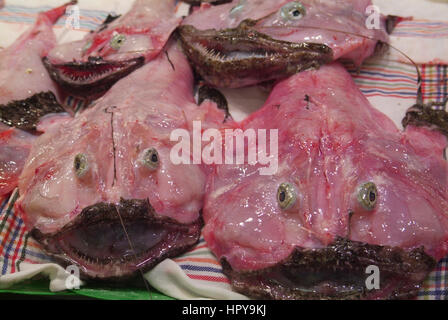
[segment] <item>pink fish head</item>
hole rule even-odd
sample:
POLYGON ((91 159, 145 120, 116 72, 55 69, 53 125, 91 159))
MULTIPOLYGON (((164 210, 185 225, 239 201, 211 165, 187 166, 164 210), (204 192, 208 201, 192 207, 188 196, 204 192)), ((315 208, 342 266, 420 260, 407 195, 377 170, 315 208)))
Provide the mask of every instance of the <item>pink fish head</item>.
POLYGON ((232 87, 240 87, 285 77, 310 68, 319 66, 338 59, 349 59, 359 64, 374 53, 378 43, 385 43, 389 40, 386 31, 386 20, 372 5, 371 1, 336 1, 310 0, 298 1, 237 0, 218 6, 203 5, 184 20, 180 29, 181 38, 185 52, 204 79, 215 86, 232 87))
MULTIPOLYGON (((265 165, 217 165, 208 180, 204 216, 205 223, 204 236, 210 248, 223 263, 224 270, 237 290, 256 298, 298 299, 403 298, 414 296, 436 262, 448 253, 447 179, 448 167, 442 155, 448 141, 437 129, 446 132, 447 113, 426 108, 409 111, 406 131, 400 131, 391 120, 372 106, 356 86, 348 72, 339 64, 331 64, 314 71, 306 71, 277 84, 263 108, 238 125, 241 130, 278 130, 278 170, 265 177, 258 172, 265 165), (379 268, 380 289, 367 289, 366 283, 371 266, 379 268)), ((255 154, 261 154, 260 140, 255 154)))
MULTIPOLYGON (((78 115, 71 121, 51 128, 37 140, 32 149, 20 181, 19 187, 21 196, 16 205, 28 228, 49 254, 64 263, 77 264, 85 276, 93 278, 121 278, 130 276, 140 269, 147 270, 163 259, 176 255, 188 249, 198 241, 202 224, 200 213, 202 208, 206 175, 200 165, 177 163, 171 160, 171 150, 178 142, 171 139, 171 132, 177 128, 189 133, 191 117, 200 120, 208 117, 207 108, 195 105, 193 97, 193 76, 188 62, 179 48, 173 44, 167 52, 119 82, 90 109, 78 115)), ((218 123, 222 123, 225 114, 217 112, 213 115, 218 123)))
POLYGON ((70 93, 78 96, 91 98, 100 96, 119 80, 153 59, 161 52, 171 34, 180 22, 180 18, 175 16, 175 1, 147 0, 136 0, 129 12, 122 17, 109 15, 105 22, 95 31, 90 33, 82 40, 60 45, 55 48, 44 59, 44 63, 52 78, 70 93))

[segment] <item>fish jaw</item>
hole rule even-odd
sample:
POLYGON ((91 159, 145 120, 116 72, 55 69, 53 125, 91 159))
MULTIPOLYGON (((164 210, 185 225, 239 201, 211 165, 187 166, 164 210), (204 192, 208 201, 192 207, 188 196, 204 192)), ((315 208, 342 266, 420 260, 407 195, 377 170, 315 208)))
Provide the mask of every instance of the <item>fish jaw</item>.
POLYGON ((145 64, 145 59, 143 56, 123 61, 108 61, 100 58, 98 59, 91 58, 86 62, 72 62, 59 64, 55 63, 51 63, 47 57, 43 58, 43 63, 52 79, 56 82, 63 88, 74 95, 94 97, 102 94, 115 84, 120 79, 125 77, 145 64))
POLYGON ((43 246, 47 254, 66 265, 77 264, 86 278, 97 279, 120 280, 131 277, 138 270, 147 271, 164 259, 175 256, 189 249, 198 242, 203 221, 199 218, 190 224, 182 224, 172 219, 159 216, 147 200, 122 200, 119 204, 105 203, 98 203, 86 208, 71 222, 58 232, 51 234, 44 234, 35 227, 30 234, 43 246))
POLYGON ((380 246, 357 242, 342 238, 337 238, 331 245, 320 249, 305 249, 296 247, 293 252, 288 258, 272 267, 261 270, 240 272, 232 268, 225 258, 221 259, 223 271, 230 279, 233 286, 237 291, 255 298, 291 300, 301 299, 312 300, 324 299, 328 300, 375 299, 409 299, 416 295, 428 273, 436 267, 436 261, 421 248, 408 251, 395 247, 380 246), (366 290, 367 268, 372 265, 379 268, 381 289, 366 290))
POLYGON ((219 31, 213 29, 202 31, 190 25, 184 25, 179 28, 180 37, 184 51, 198 72, 204 79, 213 86, 235 88, 287 77, 304 70, 311 68, 316 68, 333 60, 332 49, 323 44, 303 42, 295 43, 277 40, 251 29, 252 22, 248 20, 243 22, 236 28, 219 31))

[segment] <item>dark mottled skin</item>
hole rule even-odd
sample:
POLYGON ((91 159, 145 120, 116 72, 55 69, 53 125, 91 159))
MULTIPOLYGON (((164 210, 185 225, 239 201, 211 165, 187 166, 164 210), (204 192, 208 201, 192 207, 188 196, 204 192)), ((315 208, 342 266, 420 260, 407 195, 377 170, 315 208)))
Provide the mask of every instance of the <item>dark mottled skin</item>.
POLYGON ((100 27, 98 32, 100 32, 106 29, 109 25, 111 23, 121 17, 121 15, 116 15, 108 14, 108 15, 100 27))
POLYGON ((210 87, 206 85, 203 85, 199 87, 198 92, 198 105, 201 105, 205 100, 209 100, 216 103, 216 104, 219 109, 224 110, 226 114, 225 121, 229 118, 231 118, 231 115, 228 107, 228 103, 226 98, 221 92, 214 88, 210 87))
MULTIPOLYGON (((149 270, 164 259, 176 256, 190 249, 198 242, 203 222, 201 218, 188 225, 181 224, 170 218, 158 216, 147 200, 122 200, 118 205, 107 203, 99 203, 86 208, 71 222, 55 234, 43 234, 37 229, 31 230, 31 236, 42 244, 46 253, 65 266, 73 264, 81 265, 81 271, 83 278, 89 279, 119 281, 130 279, 135 276, 135 271, 139 269, 144 272, 149 270), (167 232, 162 242, 148 249, 144 256, 139 256, 135 261, 135 256, 123 257, 118 260, 108 259, 108 261, 96 261, 96 257, 86 257, 81 259, 73 253, 68 251, 63 244, 64 235, 85 226, 99 225, 108 226, 112 224, 121 224, 118 211, 124 224, 134 221, 148 224, 162 228, 167 232), (91 269, 92 264, 103 269, 101 273, 107 275, 99 277, 91 269), (114 268, 120 268, 120 275, 109 276, 106 271, 114 268)), ((113 244, 104 244, 105 247, 113 244)))
POLYGON ((36 133, 36 128, 41 118, 46 115, 56 113, 61 113, 65 112, 64 108, 59 104, 55 96, 52 92, 42 92, 24 100, 10 102, 6 105, 0 105, 0 122, 12 127, 27 131, 32 133, 36 133))
POLYGON ((184 51, 197 71, 207 83, 217 87, 239 87, 286 77, 310 68, 317 68, 332 61, 333 53, 330 47, 322 44, 308 43, 294 43, 277 40, 256 31, 251 28, 255 21, 245 20, 236 28, 219 31, 213 29, 202 31, 198 30, 192 26, 186 25, 179 27, 180 38, 184 51), (236 49, 248 53, 262 53, 262 56, 247 57, 240 59, 234 59, 222 60, 211 54, 205 54, 194 46, 199 43, 206 44, 208 49, 212 48, 224 55, 236 49), (266 52, 273 56, 264 56, 266 52))
POLYGON ((232 285, 236 291, 254 298, 263 299, 280 299, 284 300, 307 299, 313 300, 320 299, 372 299, 376 298, 387 299, 407 299, 416 295, 428 273, 435 267, 436 261, 424 252, 423 248, 406 251, 400 248, 373 245, 364 243, 351 241, 343 238, 337 238, 333 244, 321 249, 308 249, 296 248, 290 257, 270 268, 256 271, 239 272, 232 269, 228 262, 223 257, 221 261, 224 273, 230 278, 232 285), (371 265, 377 266, 380 271, 380 284, 388 284, 384 289, 368 291, 365 282, 370 274, 366 274, 366 268, 371 265), (388 288, 399 288, 394 290, 388 288))
POLYGON ((93 99, 96 97, 100 96, 108 90, 119 80, 125 77, 137 69, 144 65, 145 60, 144 57, 137 58, 121 62, 106 61, 100 58, 89 58, 89 62, 73 62, 61 64, 51 64, 47 58, 43 58, 43 63, 53 81, 57 82, 60 86, 72 94, 84 98, 93 99), (78 71, 89 71, 94 74, 97 74, 96 70, 99 69, 113 68, 114 66, 121 69, 106 76, 93 79, 79 80, 73 79, 63 74, 62 70, 72 70, 74 73, 78 71))
POLYGON ((402 123, 405 128, 409 125, 423 127, 429 127, 430 129, 437 130, 441 133, 448 137, 448 114, 445 110, 441 109, 435 109, 435 107, 445 107, 448 101, 448 100, 442 103, 431 103, 426 105, 418 104, 415 105, 408 110, 406 116, 403 120, 402 123))

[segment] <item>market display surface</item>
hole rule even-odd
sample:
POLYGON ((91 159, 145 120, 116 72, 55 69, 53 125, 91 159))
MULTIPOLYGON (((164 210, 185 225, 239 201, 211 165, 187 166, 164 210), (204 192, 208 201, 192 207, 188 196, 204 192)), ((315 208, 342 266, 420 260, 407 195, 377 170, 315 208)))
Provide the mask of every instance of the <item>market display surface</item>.
MULTIPOLYGON (((412 18, 400 5, 393 6, 377 1, 382 13, 378 30, 362 27, 370 1, 239 1, 214 6, 203 5, 182 21, 189 6, 169 1, 139 0, 133 4, 80 4, 80 26, 74 31, 66 26, 66 6, 55 0, 32 5, 10 0, 0 12, 0 35, 6 38, 0 53, 0 66, 15 65, 0 76, 11 81, 2 83, 0 138, 0 160, 15 162, 0 179, 0 290, 48 295, 42 277, 53 292, 66 291, 71 275, 63 269, 72 264, 80 269, 83 282, 78 294, 102 298, 148 299, 142 276, 158 291, 151 291, 148 298, 277 299, 373 299, 396 298, 447 299, 448 232, 446 162, 442 156, 446 146, 447 120, 444 109, 448 94, 446 49, 448 42, 447 4, 439 4, 439 15, 412 18), (201 121, 203 128, 279 129, 279 171, 271 176, 260 176, 258 165, 171 165, 169 132, 180 127, 191 133, 193 121, 201 121), (193 97, 195 81, 187 59, 203 80, 201 85, 217 86, 229 100, 227 111, 221 96, 209 88, 201 92, 213 93, 197 106, 193 97), (381 271, 381 290, 365 291, 365 268, 375 264, 381 271), (93 283, 89 279, 121 280, 121 289, 109 288, 107 282, 93 283), (237 89, 269 80, 279 80, 267 86, 237 89), (72 118, 74 112, 100 97, 104 96, 72 118), (341 58, 350 59, 342 65, 331 61, 341 58), (15 90, 23 83, 27 83, 27 91, 15 90), (333 10, 340 16, 332 22, 333 10), (135 279, 122 285, 133 274, 135 279), (318 30, 325 20, 326 29, 318 30), (168 40, 178 25, 178 32, 168 40)), ((414 0, 414 13, 428 11, 435 4, 414 0)))

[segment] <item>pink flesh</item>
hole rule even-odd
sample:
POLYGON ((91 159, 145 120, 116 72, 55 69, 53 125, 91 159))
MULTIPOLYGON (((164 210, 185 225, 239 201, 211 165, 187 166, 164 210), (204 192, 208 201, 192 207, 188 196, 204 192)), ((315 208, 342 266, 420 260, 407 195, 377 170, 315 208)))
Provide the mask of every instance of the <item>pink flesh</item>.
POLYGON ((38 93, 50 91, 57 95, 57 88, 50 78, 45 68, 42 63, 41 58, 47 55, 50 50, 56 45, 56 39, 52 27, 61 16, 65 14, 67 4, 60 7, 39 14, 36 22, 32 29, 21 35, 19 39, 9 47, 4 50, 0 51, 0 105, 9 103, 14 100, 22 100, 38 93))
POLYGON ((0 123, 0 200, 14 190, 18 183, 19 176, 30 151, 32 144, 36 137, 32 135, 17 129, 11 128, 0 123))
POLYGON ((82 40, 60 45, 55 48, 49 53, 48 57, 52 63, 56 64, 77 61, 87 61, 89 57, 101 57, 105 60, 112 61, 122 61, 144 56, 147 62, 155 58, 160 52, 168 40, 169 36, 180 23, 181 19, 175 17, 175 0, 136 0, 130 11, 125 15, 114 21, 103 31, 89 34, 82 40), (111 47, 110 42, 116 32, 126 36, 126 40, 120 49, 116 50, 111 47), (90 42, 91 44, 90 48, 87 47, 90 42))
MULTIPOLYGON (((18 185, 19 178, 29 154, 33 144, 37 137, 24 131, 10 127, 0 123, 0 201, 15 189, 18 185)), ((37 128, 37 132, 41 133, 45 132, 53 126, 62 125, 72 117, 67 114, 58 114, 56 115, 48 115, 42 119, 37 128)))
MULTIPOLYGON (((57 95, 56 85, 51 81, 41 60, 56 43, 56 39, 51 26, 65 13, 66 5, 39 14, 35 26, 22 35, 9 47, 0 52, 0 105, 5 105, 15 100, 22 100, 30 97, 35 94, 50 91, 57 95)), ((0 199, 17 187, 18 179, 35 138, 35 136, 19 130, 0 124, 0 199)), ((39 131, 45 131, 43 127, 39 131)))
POLYGON ((234 125, 243 129, 279 129, 279 170, 274 176, 260 176, 257 171, 260 166, 217 166, 208 181, 204 214, 205 223, 204 236, 211 250, 219 257, 225 257, 236 270, 252 270, 272 266, 290 255, 295 246, 306 248, 320 248, 328 245, 338 236, 372 244, 395 246, 408 249, 424 246, 427 253, 439 260, 448 253, 448 208, 447 164, 442 155, 447 142, 439 133, 423 128, 410 127, 404 132, 399 131, 391 120, 371 106, 341 65, 332 64, 317 71, 308 71, 281 82, 275 87, 264 107, 242 123, 234 125), (374 182, 378 189, 378 201, 373 211, 367 211, 357 201, 358 188, 366 182, 374 182), (296 204, 290 210, 282 211, 277 201, 277 190, 281 183, 291 183, 298 192, 296 204), (354 212, 349 226, 349 211, 354 212))
POLYGON ((69 222, 85 208, 100 202, 119 203, 121 198, 128 199, 148 199, 158 215, 170 217, 182 223, 190 223, 196 220, 202 207, 205 183, 205 175, 199 165, 173 165, 170 159, 170 150, 177 142, 170 142, 171 131, 175 129, 190 129, 193 118, 217 127, 224 120, 224 114, 216 109, 215 105, 210 103, 204 104, 199 107, 193 102, 193 77, 188 62, 179 49, 174 44, 168 52, 171 61, 175 68, 175 72, 164 53, 150 63, 119 82, 101 99, 90 109, 78 115, 74 120, 63 125, 50 127, 46 133, 39 137, 34 145, 19 183, 21 197, 18 201, 17 206, 26 221, 28 228, 37 228, 44 233, 55 232, 69 222), (147 148, 157 148, 160 160, 160 167, 154 171, 146 168, 140 161, 142 153, 147 148), (85 154, 89 162, 89 171, 82 179, 76 176, 74 168, 74 159, 79 152, 85 154), (113 112, 113 126, 116 151, 116 180, 114 183, 114 158, 111 121, 111 114, 106 112, 113 112))
POLYGON ((244 19, 260 20, 255 27, 257 31, 269 35, 275 39, 298 43, 303 42, 322 43, 333 49, 334 59, 345 58, 352 60, 357 64, 361 64, 363 60, 372 55, 379 40, 387 42, 388 38, 384 28, 384 21, 382 21, 380 30, 369 30, 366 26, 367 17, 365 13, 368 6, 372 4, 370 0, 331 0, 303 0, 299 2, 306 8, 306 16, 296 21, 286 21, 282 19, 281 8, 288 3, 293 2, 289 0, 272 1, 268 0, 245 0, 243 9, 238 14, 229 15, 231 9, 237 6, 240 1, 236 0, 231 3, 212 7, 206 4, 184 20, 183 25, 192 25, 201 30, 212 29, 221 30, 227 28, 236 28, 244 19))

